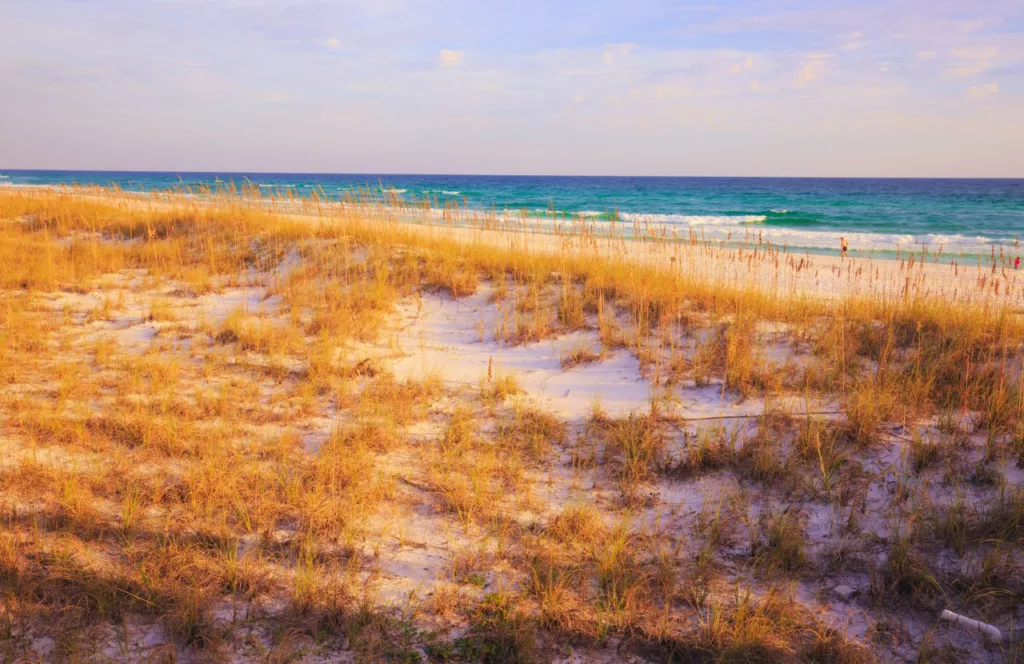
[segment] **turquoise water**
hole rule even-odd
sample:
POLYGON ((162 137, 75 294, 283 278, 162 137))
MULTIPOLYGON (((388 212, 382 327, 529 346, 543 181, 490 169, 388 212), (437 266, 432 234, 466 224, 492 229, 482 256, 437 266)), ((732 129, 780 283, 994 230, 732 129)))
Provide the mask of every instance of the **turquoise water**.
POLYGON ((923 249, 947 253, 988 255, 1001 249, 1011 255, 1024 252, 1017 239, 1024 240, 1024 180, 932 179, 722 178, 576 177, 343 174, 183 173, 0 170, 0 185, 97 184, 146 191, 184 186, 249 182, 268 192, 286 189, 305 195, 319 189, 332 196, 342 196, 359 186, 388 191, 411 201, 429 197, 438 203, 453 202, 479 209, 507 210, 539 217, 584 215, 601 224, 618 217, 622 222, 647 221, 717 238, 759 236, 778 245, 813 251, 834 251, 845 234, 854 253, 885 255, 923 249))

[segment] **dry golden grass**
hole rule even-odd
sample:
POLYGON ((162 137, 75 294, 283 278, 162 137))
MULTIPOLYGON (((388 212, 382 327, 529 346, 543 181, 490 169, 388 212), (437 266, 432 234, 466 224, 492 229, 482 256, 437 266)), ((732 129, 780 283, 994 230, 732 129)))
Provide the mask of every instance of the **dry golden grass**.
POLYGON ((326 654, 370 661, 545 661, 576 647, 590 659, 612 661, 626 652, 654 661, 868 661, 939 652, 977 659, 1021 658, 1016 643, 994 646, 931 630, 937 610, 949 607, 1012 629, 1022 596, 1024 413, 1024 323, 1015 299, 988 280, 953 306, 930 294, 918 265, 899 294, 821 299, 800 291, 758 286, 768 269, 779 283, 810 268, 776 248, 720 245, 637 227, 611 238, 581 221, 553 230, 554 241, 531 247, 523 221, 446 209, 434 226, 394 223, 417 210, 361 193, 344 201, 223 190, 143 197, 101 190, 0 190, 0 651, 7 660, 177 659, 294 661, 326 654), (615 352, 632 353, 658 391, 647 412, 568 423, 538 408, 513 374, 488 375, 473 391, 450 386, 440 374, 418 381, 394 376, 388 366, 391 312, 402 298, 466 297, 487 281, 498 316, 486 339, 521 345, 584 329, 601 339, 601 353, 581 344, 564 350, 561 366, 577 372, 615 352), (869 623, 848 638, 829 602, 812 603, 795 585, 829 597, 839 581, 859 586, 851 604, 869 623), (708 423, 687 420, 686 400, 694 394, 761 409, 708 423), (801 360, 783 370, 767 359, 762 326, 777 328, 801 360), (410 596, 409 557, 434 571, 410 596), (706 265, 731 265, 723 275, 750 268, 750 281, 716 278, 706 265))

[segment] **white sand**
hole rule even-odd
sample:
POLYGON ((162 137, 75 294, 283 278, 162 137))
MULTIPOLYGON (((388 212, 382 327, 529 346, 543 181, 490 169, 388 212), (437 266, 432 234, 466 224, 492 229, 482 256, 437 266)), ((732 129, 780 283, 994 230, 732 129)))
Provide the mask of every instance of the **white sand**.
POLYGON ((562 335, 551 340, 514 347, 503 346, 492 339, 498 307, 487 303, 488 293, 483 289, 477 295, 459 300, 436 296, 423 297, 420 303, 405 301, 399 307, 397 345, 406 356, 393 362, 392 369, 398 378, 420 379, 437 372, 447 384, 468 387, 478 386, 486 379, 489 364, 495 377, 505 374, 514 376, 523 390, 542 407, 563 418, 583 418, 597 402, 605 412, 617 416, 648 408, 652 385, 640 375, 639 364, 635 357, 624 351, 610 353, 604 361, 563 371, 560 365, 561 351, 582 341, 596 344, 596 333, 582 333, 562 335), (479 328, 481 321, 485 326, 482 340, 479 328))

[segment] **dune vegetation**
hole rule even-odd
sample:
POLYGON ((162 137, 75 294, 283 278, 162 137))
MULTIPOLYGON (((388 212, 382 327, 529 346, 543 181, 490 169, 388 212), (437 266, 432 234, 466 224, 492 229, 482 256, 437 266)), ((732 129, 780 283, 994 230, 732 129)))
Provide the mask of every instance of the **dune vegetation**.
POLYGON ((917 253, 892 261, 828 261, 747 238, 722 243, 659 229, 582 219, 540 226, 513 216, 415 204, 364 191, 342 201, 235 190, 138 195, 109 190, 0 188, 0 651, 6 661, 267 661, 530 662, 551 661, 723 662, 1022 661, 1018 622, 1024 617, 1024 298, 1014 272, 998 262, 917 253), (938 618, 945 609, 998 627, 999 639, 938 618))

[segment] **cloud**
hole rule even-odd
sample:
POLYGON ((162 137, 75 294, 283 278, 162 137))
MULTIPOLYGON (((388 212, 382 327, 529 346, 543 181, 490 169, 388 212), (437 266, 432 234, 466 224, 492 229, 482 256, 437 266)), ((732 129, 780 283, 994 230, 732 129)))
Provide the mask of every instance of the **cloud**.
POLYGON ((636 45, 629 43, 623 43, 619 44, 609 44, 605 46, 602 55, 602 60, 606 66, 613 64, 615 60, 624 58, 630 54, 634 49, 636 45))
POLYGON ((754 64, 754 58, 749 56, 741 63, 733 63, 727 70, 729 74, 739 74, 744 71, 748 71, 752 69, 754 64))
POLYGON ((867 43, 864 32, 859 30, 848 35, 845 43, 840 46, 841 49, 845 51, 854 51, 863 48, 867 43))
POLYGON ((972 86, 966 89, 966 92, 969 97, 973 99, 982 99, 999 92, 999 87, 998 83, 993 82, 985 84, 972 86))
POLYGON ((130 12, 131 0, 59 0, 63 11, 54 14, 48 3, 14 2, 0 20, 0 76, 12 100, 0 132, 6 160, 18 165, 158 166, 279 170, 455 170, 501 172, 547 169, 569 172, 600 168, 604 137, 614 136, 625 160, 614 167, 618 172, 846 173, 886 167, 910 176, 950 168, 965 173, 1024 173, 1013 159, 1024 151, 1019 84, 1024 68, 1024 8, 1003 0, 978 0, 969 10, 923 0, 772 0, 762 3, 680 3, 670 0, 598 3, 568 30, 564 19, 579 8, 526 0, 523 6, 455 0, 425 3, 408 0, 153 0, 130 12), (204 126, 208 132, 163 143, 134 140, 162 122, 174 127, 204 126), (834 150, 776 150, 771 145, 795 146, 810 132, 834 150), (265 138, 257 148, 232 117, 248 117, 265 138), (741 140, 750 144, 749 157, 721 147, 741 140), (74 140, 60 140, 53 127, 75 127, 74 140), (288 127, 309 132, 301 151, 288 127), (338 130, 353 123, 381 130, 355 133, 338 130), (677 146, 705 146, 683 159, 677 146), (951 146, 966 147, 976 158, 963 160, 951 146), (713 118, 721 135, 701 130, 713 118), (124 108, 109 108, 113 97, 125 98, 124 108))
POLYGON ((981 48, 964 48, 954 49, 951 54, 954 61, 946 69, 947 75, 953 77, 966 77, 981 73, 989 69, 993 59, 997 58, 999 54, 997 49, 989 47, 981 48))
POLYGON ((456 67, 462 64, 466 55, 465 51, 457 50, 441 49, 439 53, 439 63, 442 68, 447 68, 456 67))
POLYGON ((802 87, 821 79, 828 61, 832 56, 828 54, 814 53, 806 56, 802 65, 797 72, 796 79, 797 86, 802 87))
POLYGON ((948 76, 959 78, 967 77, 987 71, 991 64, 987 61, 982 61, 980 62, 965 64, 955 64, 947 67, 946 72, 948 76))

